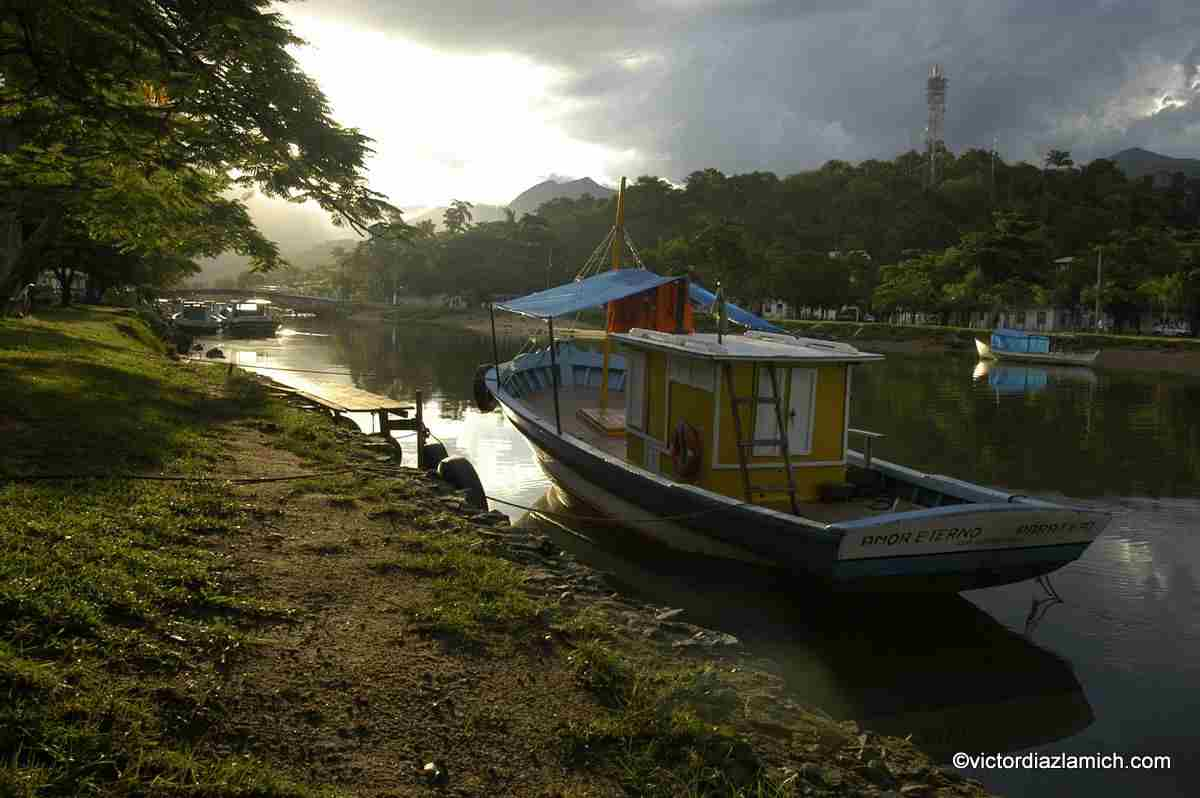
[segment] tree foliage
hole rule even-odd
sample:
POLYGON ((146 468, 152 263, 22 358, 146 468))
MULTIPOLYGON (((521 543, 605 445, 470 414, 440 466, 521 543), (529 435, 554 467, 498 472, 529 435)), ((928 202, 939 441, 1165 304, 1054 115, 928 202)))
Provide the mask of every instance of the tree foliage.
MULTIPOLYGON (((933 191, 924 187, 923 156, 911 151, 889 161, 831 162, 816 170, 780 177, 764 171, 731 176, 714 169, 695 171, 679 186, 649 175, 630 183, 625 197, 625 227, 646 266, 662 273, 691 273, 711 288, 720 279, 729 296, 750 304, 770 298, 786 299, 794 307, 839 308, 844 305, 949 316, 1051 304, 1089 310, 1095 293, 1097 250, 1104 251, 1103 308, 1126 323, 1144 309, 1171 315, 1200 314, 1200 280, 1196 222, 1200 184, 1187 184, 1181 192, 1155 190, 1149 181, 1129 181, 1110 161, 1099 160, 1077 168, 1065 152, 1053 171, 1026 163, 1006 164, 984 150, 942 153, 944 179, 933 191)), ((575 276, 612 226, 616 201, 587 197, 547 201, 534 216, 428 232, 386 265, 355 264, 358 295, 378 299, 391 296, 390 281, 369 276, 372 269, 395 276, 395 283, 408 292, 461 294, 476 298, 531 291, 575 276)))
POLYGON ((0 130, 9 144, 0 155, 0 212, 16 213, 33 230, 12 262, 0 265, 0 294, 39 271, 47 254, 82 233, 98 245, 143 259, 148 266, 231 250, 250 257, 256 269, 281 266, 278 248, 256 229, 237 194, 251 188, 272 197, 315 202, 340 223, 362 232, 391 208, 380 195, 368 188, 362 175, 370 140, 359 131, 335 123, 320 89, 298 67, 287 49, 301 43, 267 0, 72 0, 9 0, 0 10, 0 130))

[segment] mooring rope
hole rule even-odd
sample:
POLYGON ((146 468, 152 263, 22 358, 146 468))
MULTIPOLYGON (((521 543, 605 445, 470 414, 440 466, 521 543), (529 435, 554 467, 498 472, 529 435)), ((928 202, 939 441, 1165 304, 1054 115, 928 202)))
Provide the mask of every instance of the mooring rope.
MULTIPOLYGON (((640 518, 635 517, 627 518, 612 516, 588 516, 550 511, 517 503, 485 494, 485 498, 497 503, 553 518, 599 523, 625 524, 632 523, 645 523, 666 522, 722 513, 724 508, 715 508, 678 514, 662 515, 640 518)), ((754 504, 750 502, 740 502, 727 508, 732 509, 754 504)))

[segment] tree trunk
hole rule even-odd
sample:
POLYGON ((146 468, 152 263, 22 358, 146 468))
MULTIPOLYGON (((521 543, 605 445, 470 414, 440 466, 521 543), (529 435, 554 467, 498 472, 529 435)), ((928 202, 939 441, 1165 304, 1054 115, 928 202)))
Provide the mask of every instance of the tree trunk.
POLYGON ((69 307, 71 303, 72 294, 71 290, 75 271, 71 268, 60 268, 55 270, 60 283, 60 301, 61 307, 69 307))
POLYGON ((55 207, 48 212, 30 238, 24 242, 6 268, 4 264, 0 262, 0 298, 6 299, 14 294, 21 285, 34 281, 38 273, 42 270, 41 255, 59 232, 66 212, 61 208, 55 207))

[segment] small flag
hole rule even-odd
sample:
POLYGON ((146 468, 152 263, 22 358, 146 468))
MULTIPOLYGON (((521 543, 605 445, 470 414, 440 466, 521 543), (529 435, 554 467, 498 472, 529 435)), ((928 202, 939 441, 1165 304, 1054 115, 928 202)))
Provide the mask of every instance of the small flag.
POLYGON ((720 281, 718 281, 716 294, 713 305, 713 309, 717 322, 719 335, 724 335, 726 330, 727 318, 723 287, 720 281))

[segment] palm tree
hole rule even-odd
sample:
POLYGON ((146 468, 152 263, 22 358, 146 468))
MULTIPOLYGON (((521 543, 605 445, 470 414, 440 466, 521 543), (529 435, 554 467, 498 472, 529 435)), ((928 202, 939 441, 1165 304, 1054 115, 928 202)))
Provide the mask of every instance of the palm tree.
POLYGON ((455 234, 463 232, 469 227, 473 217, 471 211, 473 204, 460 200, 452 200, 443 217, 445 226, 448 231, 455 234))

